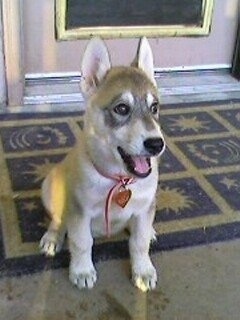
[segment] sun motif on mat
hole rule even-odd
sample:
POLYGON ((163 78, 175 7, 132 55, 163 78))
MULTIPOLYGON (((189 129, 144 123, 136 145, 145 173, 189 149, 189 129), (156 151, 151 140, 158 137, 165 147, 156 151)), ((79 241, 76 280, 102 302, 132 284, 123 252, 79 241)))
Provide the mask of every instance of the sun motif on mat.
POLYGON ((206 125, 209 124, 209 121, 201 121, 195 116, 190 118, 188 117, 181 116, 176 119, 172 119, 173 122, 174 123, 169 126, 172 128, 179 128, 181 132, 185 131, 186 130, 194 130, 192 131, 197 132, 200 130, 210 128, 206 125))
POLYGON ((188 195, 186 195, 184 191, 179 188, 162 187, 161 186, 157 196, 157 210, 166 210, 167 212, 172 211, 177 214, 186 209, 190 209, 194 204, 194 200, 193 202, 188 195))
POLYGON ((31 213, 33 211, 37 209, 38 208, 37 204, 33 201, 29 201, 31 202, 27 202, 23 204, 23 210, 31 213))
POLYGON ((224 185, 225 185, 227 189, 231 191, 232 190, 234 190, 240 193, 240 182, 239 182, 235 179, 227 178, 229 177, 225 177, 219 182, 224 185))
POLYGON ((209 162, 214 164, 218 164, 219 162, 220 161, 216 158, 212 158, 206 154, 206 150, 210 150, 210 149, 214 150, 212 152, 213 154, 217 154, 218 150, 216 149, 214 145, 209 145, 207 144, 203 145, 202 149, 201 151, 201 147, 199 147, 193 143, 189 143, 186 145, 189 152, 196 157, 205 162, 209 162))
POLYGON ((44 159, 44 162, 40 164, 30 163, 30 165, 32 169, 28 171, 25 171, 24 174, 29 174, 34 176, 34 182, 36 183, 42 181, 56 164, 49 161, 49 159, 44 159))

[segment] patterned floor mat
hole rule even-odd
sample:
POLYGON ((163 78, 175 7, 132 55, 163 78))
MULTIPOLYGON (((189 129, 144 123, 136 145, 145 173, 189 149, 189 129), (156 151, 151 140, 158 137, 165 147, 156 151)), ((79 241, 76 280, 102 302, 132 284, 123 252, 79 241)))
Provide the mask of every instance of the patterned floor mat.
MULTIPOLYGON (((157 232, 157 240, 152 247, 152 252, 227 240, 240 237, 240 103, 233 104, 228 103, 220 105, 188 106, 183 107, 163 106, 161 117, 161 122, 166 137, 168 148, 159 165, 160 177, 157 198, 157 210, 155 224, 155 228, 157 232)), ((16 275, 34 272, 51 268, 66 267, 69 262, 68 250, 64 250, 53 259, 48 259, 39 254, 38 243, 46 227, 45 215, 39 195, 39 189, 42 181, 53 165, 62 159, 74 143, 75 139, 82 127, 82 117, 81 113, 38 114, 16 114, 0 115, 0 166, 1 174, 0 193, 1 213, 0 252, 0 275, 16 275)), ((96 242, 93 253, 95 261, 128 257, 127 238, 124 234, 116 238, 96 242)))

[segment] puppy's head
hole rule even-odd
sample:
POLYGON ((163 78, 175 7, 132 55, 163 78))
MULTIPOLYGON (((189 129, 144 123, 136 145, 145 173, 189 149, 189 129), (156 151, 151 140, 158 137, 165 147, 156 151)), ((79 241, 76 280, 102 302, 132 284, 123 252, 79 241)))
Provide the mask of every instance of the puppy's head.
POLYGON ((93 38, 89 43, 84 54, 82 64, 82 73, 83 79, 81 83, 82 91, 87 99, 88 103, 85 118, 85 134, 91 143, 91 148, 95 150, 95 158, 101 157, 100 152, 109 157, 109 161, 115 161, 122 172, 129 173, 142 178, 147 177, 151 172, 151 158, 161 155, 165 148, 165 144, 159 123, 159 98, 154 75, 152 51, 146 38, 140 40, 136 56, 131 66, 125 67, 111 67, 110 59, 107 48, 102 40, 98 38, 93 38))

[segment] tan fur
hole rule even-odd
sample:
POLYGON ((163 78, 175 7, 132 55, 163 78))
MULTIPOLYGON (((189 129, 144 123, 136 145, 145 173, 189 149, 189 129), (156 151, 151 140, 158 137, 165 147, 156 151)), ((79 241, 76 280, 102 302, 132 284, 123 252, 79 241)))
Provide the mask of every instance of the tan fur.
POLYGON ((113 67, 106 76, 102 85, 100 86, 98 91, 94 97, 93 101, 96 99, 99 105, 104 105, 115 97, 121 94, 122 92, 129 91, 133 93, 138 96, 140 96, 144 94, 148 91, 152 92, 156 97, 158 96, 157 89, 150 80, 146 77, 145 73, 141 70, 133 67, 125 68, 127 67, 113 67))

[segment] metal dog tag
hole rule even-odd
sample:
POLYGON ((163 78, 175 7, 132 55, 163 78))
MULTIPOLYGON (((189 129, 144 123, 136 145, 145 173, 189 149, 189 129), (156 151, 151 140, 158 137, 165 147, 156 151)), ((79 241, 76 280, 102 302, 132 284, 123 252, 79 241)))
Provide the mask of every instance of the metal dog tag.
POLYGON ((125 188, 120 188, 116 194, 115 194, 113 199, 117 205, 118 204, 120 207, 124 208, 126 206, 130 199, 132 195, 132 191, 131 190, 124 187, 125 188))

